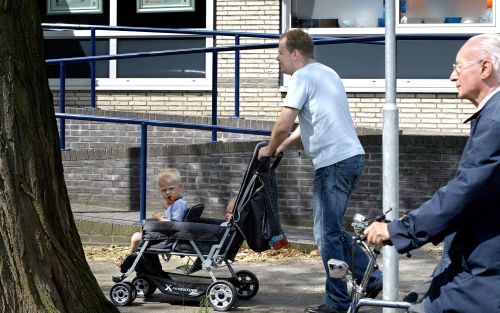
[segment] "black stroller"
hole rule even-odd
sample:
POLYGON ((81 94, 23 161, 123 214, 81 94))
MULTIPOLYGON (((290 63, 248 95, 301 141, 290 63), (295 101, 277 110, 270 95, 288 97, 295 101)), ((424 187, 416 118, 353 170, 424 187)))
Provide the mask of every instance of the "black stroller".
POLYGON ((281 228, 277 206, 276 185, 274 171, 282 157, 275 159, 271 166, 271 159, 259 161, 257 159, 259 149, 268 143, 262 142, 257 144, 243 180, 235 205, 233 217, 227 226, 221 226, 222 220, 201 217, 204 205, 193 206, 186 215, 184 222, 160 222, 146 219, 142 227, 142 239, 139 251, 127 257, 124 261, 121 268, 122 275, 113 277, 114 284, 110 291, 111 301, 118 306, 124 306, 133 302, 136 297, 150 297, 157 289, 166 294, 203 302, 204 297, 214 310, 225 311, 235 307, 238 299, 250 299, 258 293, 259 281, 251 271, 241 270, 235 272, 231 264, 245 239, 249 247, 258 252, 287 245, 287 240, 281 228), (159 255, 168 262, 173 255, 195 257, 196 261, 182 272, 167 272, 162 270, 159 255), (227 265, 231 277, 218 278, 215 276, 214 269, 227 265), (197 276, 192 274, 202 269, 206 270, 210 276, 197 276), (123 281, 134 272, 137 276, 130 282, 123 281))

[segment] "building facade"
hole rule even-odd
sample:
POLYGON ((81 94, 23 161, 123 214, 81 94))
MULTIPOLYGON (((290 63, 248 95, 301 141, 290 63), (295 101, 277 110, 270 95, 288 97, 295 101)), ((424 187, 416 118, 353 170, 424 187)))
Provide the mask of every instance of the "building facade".
MULTIPOLYGON (((457 50, 468 36, 486 32, 498 32, 496 2, 463 0, 481 6, 477 11, 475 7, 441 8, 419 12, 406 1, 396 4, 400 13, 396 29, 399 35, 452 35, 456 37, 439 39, 403 38, 398 42, 398 104, 401 130, 400 163, 401 208, 404 213, 425 201, 452 176, 470 127, 462 122, 475 111, 473 106, 457 98, 454 84, 448 80, 457 50)), ((178 30, 214 30, 232 32, 279 34, 288 29, 299 27, 318 37, 384 36, 383 0, 205 0, 101 0, 83 1, 39 0, 42 22, 132 27, 171 28, 178 30)), ((70 64, 66 68, 65 104, 69 113, 144 118, 209 124, 212 111, 212 54, 194 54, 96 62, 97 110, 90 110, 90 71, 87 63, 70 64)), ((211 215, 216 216, 222 212, 228 198, 235 195, 255 142, 264 138, 219 133, 218 143, 208 143, 211 133, 151 127, 148 131, 147 207, 156 207, 160 201, 155 184, 156 175, 168 166, 180 168, 186 180, 187 197, 191 203, 205 203, 211 215)), ((139 158, 140 130, 138 126, 66 120, 67 149, 63 155, 66 182, 72 203, 137 209, 139 198, 139 158)), ((335 69, 342 78, 347 91, 352 114, 367 155, 367 164, 362 182, 352 199, 348 216, 355 212, 370 214, 381 207, 382 171, 381 130, 383 121, 384 91, 384 46, 376 42, 369 43, 324 45, 316 47, 316 58, 335 69)), ((218 124, 249 128, 271 129, 280 111, 289 78, 280 74, 276 48, 241 51, 239 57, 240 68, 239 93, 241 119, 235 119, 235 52, 217 53, 217 82, 218 124)), ((97 30, 96 54, 118 54, 148 51, 233 46, 236 38, 229 33, 214 40, 212 36, 130 31, 97 30)), ((284 223, 311 226, 312 165, 301 149, 288 153, 278 170, 281 216, 284 223)), ((44 32, 47 59, 90 55, 90 30, 57 30, 46 28, 44 32)), ((47 66, 56 107, 59 103, 59 68, 47 66)), ((260 39, 241 35, 239 44, 277 43, 277 38, 260 39)))
MULTIPOLYGON (((300 27, 317 37, 384 36, 384 17, 383 0, 254 0, 218 0, 120 1, 116 0, 78 1, 39 0, 43 22, 116 26, 151 27, 279 34, 288 29, 300 27)), ((447 6, 419 11, 405 1, 396 3, 399 13, 396 29, 398 35, 453 35, 457 38, 398 40, 398 104, 400 111, 400 129, 405 133, 419 133, 468 134, 468 126, 461 123, 474 111, 473 106, 457 99, 454 84, 448 80, 457 50, 468 36, 486 32, 498 32, 496 3, 484 0, 462 1, 443 1, 447 6)), ((200 116, 210 116, 212 112, 212 55, 208 53, 96 62, 97 108, 111 111, 131 111, 200 116)), ((361 43, 317 46, 315 58, 335 69, 344 80, 354 120, 357 126, 381 129, 384 100, 384 45, 361 43)), ((278 116, 289 78, 280 74, 275 48, 240 51, 240 77, 239 86, 240 116, 248 119, 273 120, 278 116)), ((98 30, 97 34, 96 54, 111 54, 235 45, 234 36, 218 36, 215 42, 212 36, 125 32, 98 30)), ((50 59, 63 57, 89 55, 89 30, 66 31, 45 30, 46 57, 50 59)), ((235 52, 220 52, 217 56, 218 115, 233 116, 235 96, 235 52)), ((89 105, 89 66, 83 63, 67 66, 66 105, 84 107, 89 105)), ((48 70, 57 106, 59 70, 51 65, 48 70)), ((277 43, 277 39, 260 39, 241 36, 240 44, 277 43)))

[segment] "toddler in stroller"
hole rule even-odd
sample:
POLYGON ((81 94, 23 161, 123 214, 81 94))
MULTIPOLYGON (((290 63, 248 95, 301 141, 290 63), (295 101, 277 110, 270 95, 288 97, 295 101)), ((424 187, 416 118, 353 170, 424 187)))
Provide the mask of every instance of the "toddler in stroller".
POLYGON ((250 299, 257 294, 259 287, 258 279, 252 272, 244 270, 234 272, 232 264, 244 240, 252 250, 259 252, 273 248, 277 249, 286 244, 287 240, 281 228, 278 215, 276 185, 274 172, 281 158, 277 158, 272 164, 270 159, 257 161, 258 150, 268 143, 262 141, 255 148, 236 199, 232 217, 227 226, 221 225, 223 220, 200 217, 204 205, 193 206, 188 212, 183 222, 174 222, 164 223, 153 220, 146 220, 142 226, 142 238, 140 250, 125 259, 121 268, 122 276, 113 277, 114 284, 110 291, 111 301, 118 306, 129 305, 137 296, 148 297, 157 289, 166 294, 202 301, 205 296, 208 303, 215 311, 226 311, 235 306, 238 299, 250 299), (202 269, 208 271, 209 277, 180 273, 163 271, 159 258, 159 254, 168 262, 173 255, 199 258, 202 269), (219 278, 215 276, 214 270, 225 265, 230 272, 230 277, 219 278), (134 271, 136 275, 132 282, 124 282, 134 271))
MULTIPOLYGON (((167 168, 157 176, 157 187, 161 194, 162 198, 166 201, 163 205, 164 212, 162 213, 155 212, 152 217, 154 220, 170 222, 171 221, 185 221, 187 209, 188 211, 186 200, 182 197, 183 185, 181 181, 181 176, 179 170, 172 168, 167 168)), ((135 232, 131 238, 131 244, 128 253, 114 261, 118 267, 121 267, 125 259, 131 254, 137 251, 142 237, 142 232, 135 232)))

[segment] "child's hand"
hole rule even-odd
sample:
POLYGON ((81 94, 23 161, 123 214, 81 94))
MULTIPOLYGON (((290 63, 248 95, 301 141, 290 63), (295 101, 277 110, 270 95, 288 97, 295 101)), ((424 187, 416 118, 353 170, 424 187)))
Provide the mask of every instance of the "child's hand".
POLYGON ((162 214, 158 212, 154 212, 153 215, 153 219, 157 220, 158 221, 162 221, 166 220, 166 219, 163 214, 162 214))

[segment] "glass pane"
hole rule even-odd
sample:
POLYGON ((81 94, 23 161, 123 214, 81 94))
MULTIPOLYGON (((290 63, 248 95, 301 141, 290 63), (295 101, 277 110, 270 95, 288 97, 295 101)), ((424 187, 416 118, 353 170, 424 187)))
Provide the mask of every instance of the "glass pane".
MULTIPOLYGON (((152 57, 146 57, 130 59, 117 60, 117 77, 122 78, 205 78, 206 73, 205 68, 205 53, 190 54, 152 57)), ((185 49, 194 48, 205 48, 205 38, 187 38, 185 39, 118 39, 118 53, 127 53, 153 51, 185 49)))
POLYGON ((122 0, 117 1, 118 19, 118 26, 150 27, 173 28, 206 28, 206 1, 202 0, 195 0, 194 6, 195 12, 137 12, 137 1, 127 1, 122 0))
POLYGON ((383 26, 383 0, 292 0, 291 6, 292 24, 292 28, 332 28, 339 27, 343 28, 352 27, 378 27, 383 26))
POLYGON ((438 24, 459 23, 464 24, 487 23, 494 23, 492 7, 493 5, 493 0, 400 0, 400 24, 438 24))
POLYGON ((407 40, 399 40, 397 46, 397 77, 405 79, 448 79, 452 70, 452 65, 455 61, 457 52, 466 41, 460 40, 440 40, 419 40, 415 41, 407 40))
MULTIPOLYGON (((64 39, 44 39, 45 57, 47 59, 51 59, 73 57, 81 57, 90 55, 90 40, 64 39)), ((90 78, 90 65, 88 62, 66 64, 66 78, 90 78)), ((109 77, 109 61, 95 61, 96 71, 96 77, 102 78, 109 77)), ((105 39, 96 40, 96 55, 105 55, 109 54, 109 40, 105 39)), ((59 78, 59 64, 46 65, 47 74, 49 78, 59 78)))
POLYGON ((48 0, 38 0, 40 11, 41 18, 43 23, 59 23, 78 24, 101 25, 109 25, 109 17, 110 13, 108 0, 103 1, 102 6, 102 13, 97 13, 93 12, 89 14, 88 12, 69 12, 66 14, 47 14, 47 6, 48 0))
MULTIPOLYGON (((415 41, 399 40, 397 47, 397 78, 406 79, 448 79, 452 70, 451 65, 455 60, 456 53, 465 41, 457 40, 423 40, 415 41)), ((383 45, 363 44, 337 44, 335 45, 323 45, 315 47, 316 55, 317 60, 333 68, 338 73, 341 78, 348 79, 384 79, 385 54, 383 45)))

